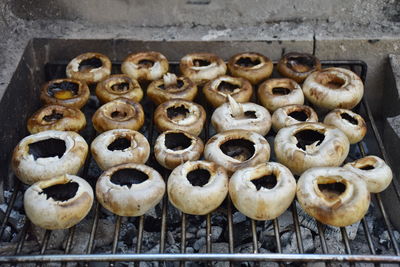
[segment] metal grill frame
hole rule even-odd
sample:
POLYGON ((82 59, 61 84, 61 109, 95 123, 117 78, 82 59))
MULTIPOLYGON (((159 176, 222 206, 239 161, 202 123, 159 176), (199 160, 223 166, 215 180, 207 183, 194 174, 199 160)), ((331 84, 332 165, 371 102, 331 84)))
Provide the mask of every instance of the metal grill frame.
MULTIPOLYGON (((43 240, 39 255, 20 255, 25 241, 30 223, 27 219, 22 231, 22 238, 18 243, 13 256, 0 256, 0 263, 21 263, 34 262, 38 263, 51 262, 60 262, 64 265, 68 262, 108 262, 113 263, 122 261, 127 262, 150 261, 180 261, 181 265, 186 261, 228 261, 232 263, 238 261, 248 261, 257 262, 262 261, 283 262, 343 262, 352 263, 359 262, 382 263, 400 263, 400 250, 394 235, 394 231, 381 198, 381 194, 372 194, 372 198, 376 201, 379 210, 385 223, 392 245, 393 255, 376 255, 375 248, 366 222, 364 217, 361 222, 370 251, 370 255, 352 255, 349 239, 345 228, 340 228, 346 255, 330 254, 324 235, 323 225, 317 221, 317 226, 323 254, 305 254, 300 229, 299 219, 294 201, 289 209, 292 213, 298 249, 298 254, 286 254, 282 253, 278 218, 273 220, 275 239, 278 253, 263 254, 259 253, 256 226, 256 222, 250 219, 253 245, 253 253, 234 253, 232 208, 232 204, 228 195, 227 200, 227 213, 229 245, 229 253, 221 254, 212 253, 211 228, 211 214, 206 214, 206 253, 186 254, 186 237, 187 215, 182 213, 181 222, 181 254, 164 254, 166 240, 167 210, 168 201, 166 193, 162 202, 162 214, 160 234, 160 247, 159 254, 145 254, 141 253, 144 224, 144 215, 140 217, 137 237, 136 254, 116 254, 121 224, 121 216, 115 216, 115 228, 111 254, 93 254, 94 244, 100 209, 100 204, 96 201, 94 205, 95 212, 86 254, 70 254, 75 231, 75 227, 70 228, 65 249, 65 254, 51 255, 45 254, 51 233, 50 229, 46 231, 43 240)), ((367 71, 367 65, 364 61, 352 60, 331 60, 321 62, 323 66, 331 66, 348 67, 359 74, 361 78, 365 83, 367 71)), ((374 137, 383 159, 387 162, 389 160, 368 103, 364 97, 360 104, 364 109, 367 116, 366 121, 371 126, 374 137)), ((17 182, 5 213, 5 217, 0 226, 0 237, 2 236, 6 227, 19 190, 21 190, 21 184, 17 182)), ((397 198, 400 202, 400 190, 395 177, 391 185, 394 189, 397 198)), ((148 139, 152 147, 154 128, 151 123, 148 139)), ((88 174, 88 160, 83 171, 83 178, 88 174)), ((365 156, 364 146, 359 142, 358 146, 363 156, 365 156)), ((207 116, 206 131, 205 138, 208 139, 208 132, 209 116, 207 116)))

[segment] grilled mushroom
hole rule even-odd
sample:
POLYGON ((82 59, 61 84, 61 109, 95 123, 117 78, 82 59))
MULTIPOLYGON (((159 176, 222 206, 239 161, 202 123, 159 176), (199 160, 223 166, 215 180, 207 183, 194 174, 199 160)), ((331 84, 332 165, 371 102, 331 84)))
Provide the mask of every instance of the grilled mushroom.
POLYGON ((144 123, 144 112, 142 106, 138 103, 128 99, 124 98, 119 98, 102 105, 95 113, 92 119, 93 125, 96 131, 101 133, 102 132, 114 129, 124 129, 139 130, 144 123))
POLYGON ((205 147, 204 156, 206 160, 212 161, 225 168, 230 174, 239 169, 263 163, 268 161, 270 156, 270 147, 267 141, 264 137, 257 133, 244 130, 229 130, 215 135, 209 139, 205 147))
POLYGON ((341 68, 328 68, 320 71, 316 71, 310 75, 303 83, 303 91, 306 98, 314 105, 321 108, 329 110, 337 108, 351 109, 357 105, 361 101, 364 91, 364 85, 360 78, 353 72, 349 70, 341 68))
POLYGON ((159 135, 156 141, 154 148, 154 154, 159 164, 168 169, 173 169, 179 165, 187 161, 193 161, 198 160, 201 156, 203 152, 204 146, 203 141, 198 137, 185 132, 180 130, 169 130, 159 135))
POLYGON ((197 93, 197 86, 189 78, 185 77, 176 77, 176 74, 168 73, 163 76, 163 78, 152 82, 148 87, 147 92, 148 97, 154 102, 158 105, 169 100, 174 99, 181 99, 191 101, 196 97, 197 93))
POLYGON ((96 95, 102 103, 106 103, 121 97, 129 99, 136 102, 140 102, 143 96, 143 92, 141 87, 137 80, 132 79, 128 76, 123 74, 115 74, 117 75, 112 75, 108 77, 108 78, 97 84, 95 93, 96 95))
POLYGON ((238 103, 228 94, 229 103, 226 103, 218 107, 214 112, 211 118, 212 125, 213 125, 217 132, 222 132, 228 130, 237 129, 241 129, 255 132, 259 134, 264 136, 269 132, 271 125, 271 117, 267 109, 262 106, 252 103, 238 103))
POLYGON ((25 192, 24 197, 24 207, 26 214, 32 223, 48 230, 65 229, 72 227, 81 221, 89 212, 92 206, 93 200, 93 191, 90 185, 83 179, 74 175, 65 174, 45 181, 39 181, 30 186, 25 192))
POLYGON ((260 82, 265 79, 269 78, 272 73, 273 69, 273 64, 271 60, 261 54, 252 52, 245 53, 240 53, 235 55, 231 57, 227 65, 231 75, 237 77, 241 77, 249 81, 254 85, 258 84, 260 82))
POLYGON ((222 59, 215 55, 210 53, 194 53, 184 56, 180 61, 180 70, 182 74, 197 84, 201 84, 216 78, 217 77, 226 73, 227 68, 225 63, 222 59))
POLYGON ((203 92, 207 100, 207 101, 211 103, 214 108, 218 107, 224 103, 228 101, 228 94, 238 102, 249 102, 251 97, 253 93, 253 88, 249 81, 239 77, 234 77, 223 75, 225 76, 220 76, 208 82, 203 88, 203 92))
POLYGON ((84 115, 79 109, 66 107, 58 105, 49 105, 43 107, 37 111, 28 119, 27 126, 28 131, 32 134, 37 133, 43 131, 51 130, 68 131, 73 131, 77 132, 83 129, 86 125, 86 120, 84 115))
POLYGON ((96 185, 96 195, 98 200, 104 208, 120 216, 141 216, 161 201, 165 192, 165 183, 161 176, 157 171, 150 167, 142 164, 130 163, 126 164, 122 164, 111 168, 104 172, 99 178, 96 185))
POLYGON ((52 80, 48 82, 41 88, 40 97, 41 101, 46 104, 51 104, 60 105, 73 108, 77 108, 79 109, 85 105, 89 98, 90 94, 89 88, 85 82, 74 79, 69 79, 65 78, 61 79, 52 80))
POLYGON ((348 138, 350 142, 350 144, 354 144, 362 140, 366 134, 367 130, 366 124, 363 118, 359 114, 355 113, 350 110, 342 109, 335 109, 326 115, 323 123, 334 126, 344 132, 348 138))
POLYGON ((117 165, 125 163, 144 163, 148 160, 150 152, 150 146, 146 138, 140 133, 136 131, 127 129, 114 129, 103 133, 96 137, 91 144, 91 150, 93 157, 101 169, 105 170, 117 165))
POLYGON ((293 104, 295 105, 289 105, 279 108, 273 113, 272 118, 272 126, 275 132, 277 132, 282 128, 296 124, 306 122, 318 122, 318 116, 316 112, 309 106, 303 105, 293 104))
POLYGON ((201 133, 206 117, 206 113, 203 107, 193 102, 188 101, 180 99, 173 99, 163 103, 157 107, 154 113, 154 121, 157 128, 161 133, 168 130, 174 130, 176 129, 184 131, 197 136, 201 133))
POLYGON ((327 166, 337 166, 341 165, 347 156, 349 151, 349 142, 345 134, 337 128, 320 123, 301 123, 280 129, 275 138, 274 146, 276 155, 278 161, 286 166, 291 170, 293 174, 299 175, 309 168, 327 166))
POLYGON ((368 191, 366 183, 356 174, 343 168, 335 167, 320 167, 316 168, 312 168, 302 174, 298 181, 297 188, 297 198, 304 211, 324 224, 328 224, 333 226, 342 227, 350 225, 360 220, 365 215, 368 210, 370 202, 370 194, 368 191))
POLYGON ((296 193, 296 182, 290 170, 281 164, 272 162, 267 162, 251 167, 240 169, 233 174, 229 183, 229 193, 233 203, 238 210, 247 216, 255 220, 271 220, 281 215, 291 205, 296 193))
POLYGON ((384 191, 390 184, 393 178, 393 174, 391 168, 387 165, 385 161, 378 157, 370 155, 350 163, 347 163, 344 167, 360 176, 366 183, 369 191, 373 193, 378 193, 384 191))
POLYGON ((302 105, 304 102, 304 96, 301 88, 299 84, 293 80, 285 78, 276 78, 274 79, 269 79, 265 81, 259 86, 258 91, 258 97, 262 105, 266 108, 271 112, 273 112, 279 108, 288 105, 294 104, 298 104, 302 105))
POLYGON ((147 52, 143 52, 131 54, 124 60, 121 66, 122 72, 128 75, 132 78, 136 80, 143 81, 153 81, 161 78, 164 74, 168 72, 169 67, 169 63, 166 57, 158 52, 151 51, 147 52))
POLYGON ((88 152, 88 146, 84 139, 78 134, 74 132, 55 131, 51 130, 37 133, 26 137, 21 140, 15 148, 12 157, 12 168, 17 177, 23 182, 27 184, 32 184, 36 182, 50 179, 65 174, 77 174, 84 163, 88 152))
POLYGON ((312 72, 321 70, 321 64, 318 58, 310 54, 304 53, 291 52, 283 56, 278 63, 277 68, 280 74, 284 76, 294 80, 299 83, 303 82, 312 72))
POLYGON ((169 176, 167 188, 170 202, 178 209, 185 213, 195 215, 204 215, 218 208, 225 198, 228 192, 228 177, 226 172, 223 168, 212 162, 202 161, 189 161, 175 168, 169 176))
POLYGON ((97 53, 85 53, 76 57, 70 61, 66 68, 66 73, 67 77, 83 81, 89 84, 97 83, 103 80, 110 75, 111 71, 112 64, 109 58, 103 54, 97 53))

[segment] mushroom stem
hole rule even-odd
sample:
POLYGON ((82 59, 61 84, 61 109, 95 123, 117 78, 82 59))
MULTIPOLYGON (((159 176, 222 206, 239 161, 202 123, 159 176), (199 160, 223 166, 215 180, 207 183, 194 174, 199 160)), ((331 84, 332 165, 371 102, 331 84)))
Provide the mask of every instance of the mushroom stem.
POLYGON ((177 83, 177 76, 175 74, 171 73, 167 73, 163 75, 163 78, 165 86, 167 86, 176 85, 177 83))
POLYGON ((243 107, 240 103, 236 102, 234 98, 229 94, 227 96, 229 102, 229 106, 231 114, 234 118, 239 118, 244 117, 244 112, 243 107))

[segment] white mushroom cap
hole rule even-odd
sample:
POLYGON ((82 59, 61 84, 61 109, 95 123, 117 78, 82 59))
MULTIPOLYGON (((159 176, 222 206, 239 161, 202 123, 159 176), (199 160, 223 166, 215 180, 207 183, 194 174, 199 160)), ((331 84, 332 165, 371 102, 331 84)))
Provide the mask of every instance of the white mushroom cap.
POLYGON ((276 135, 274 143, 275 153, 278 161, 288 167, 294 174, 299 175, 311 167, 332 166, 337 166, 341 165, 347 156, 349 151, 349 142, 345 134, 338 129, 321 123, 302 123, 283 128, 276 135), (305 142, 301 143, 303 139, 305 142))
POLYGON ((170 202, 177 208, 183 212, 188 214, 199 215, 204 215, 218 208, 225 198, 228 192, 228 177, 226 172, 223 168, 212 162, 202 161, 189 161, 181 165, 180 165, 173 170, 168 179, 168 194, 170 202), (190 180, 189 176, 197 171, 202 171, 196 176, 195 174, 190 180))
MULTIPOLYGON (((24 207, 26 214, 32 223, 46 229, 52 230, 69 228, 81 221, 89 212, 93 202, 93 191, 90 185, 83 179, 77 176, 65 174, 61 176, 44 181, 36 182, 27 189, 24 195, 24 207), (78 184, 77 190, 71 198, 64 200, 64 198, 57 199, 57 193, 53 194, 45 193, 45 189, 54 186, 66 184, 71 183, 69 182, 78 184)), ((57 190, 66 190, 61 187, 57 190)))
POLYGON ((362 140, 366 134, 367 130, 366 124, 363 118, 358 114, 350 110, 344 109, 335 109, 326 115, 323 123, 334 126, 344 132, 348 138, 350 142, 350 144, 354 144, 362 140))
POLYGON ((188 54, 183 57, 180 61, 180 70, 183 75, 187 77, 191 80, 196 83, 202 83, 206 82, 226 73, 227 67, 225 63, 222 59, 215 55, 210 53, 191 53, 193 54, 188 54), (196 60, 205 61, 209 62, 209 64, 204 66, 196 66, 196 60))
POLYGON ((360 220, 365 215, 368 210, 370 202, 370 194, 364 181, 356 174, 346 169, 338 167, 319 167, 317 168, 312 168, 303 173, 298 181, 297 188, 297 198, 300 204, 305 211, 322 223, 334 226, 341 227, 350 225, 360 220))
POLYGON ((362 80, 352 71, 342 68, 327 68, 320 71, 316 71, 309 75, 303 84, 303 91, 306 98, 314 105, 321 108, 331 110, 337 108, 353 109, 361 100, 364 92, 364 86, 362 80))
POLYGON ((144 163, 148 160, 150 152, 150 146, 146 138, 140 133, 136 131, 127 129, 114 129, 103 133, 96 137, 91 144, 91 151, 94 158, 97 163, 102 170, 105 170, 117 165, 125 163, 144 163), (114 143, 121 139, 126 141, 126 144, 123 144, 120 149, 116 143, 115 149, 112 147, 114 143))
POLYGON ((267 109, 262 106, 250 102, 246 103, 238 103, 228 94, 229 103, 226 103, 218 107, 214 112, 211 118, 211 122, 217 132, 222 132, 228 130, 237 129, 241 129, 255 132, 261 135, 265 135, 269 132, 271 125, 271 117, 267 109))
POLYGON ((272 118, 272 126, 275 132, 278 132, 282 128, 290 126, 296 124, 306 122, 318 122, 318 116, 316 112, 309 106, 303 105, 293 104, 295 105, 289 105, 279 108, 273 113, 272 118))
POLYGON ((393 174, 391 168, 387 165, 385 161, 378 157, 370 155, 350 163, 345 164, 344 167, 360 176, 367 184, 368 190, 373 193, 378 193, 384 191, 390 184, 393 178, 393 174))
POLYGON ((70 132, 49 130, 30 135, 22 139, 16 147, 15 147, 12 158, 12 168, 17 177, 23 182, 27 184, 32 184, 38 181, 47 180, 67 173, 76 175, 85 162, 88 150, 88 146, 85 140, 80 135, 75 132, 70 132), (30 151, 30 145, 49 139, 63 140, 65 144, 65 150, 61 157, 57 155, 49 157, 35 157, 30 151))
POLYGON ((67 77, 82 80, 88 83, 95 83, 99 82, 103 80, 110 75, 111 71, 112 64, 109 58, 103 54, 88 52, 90 53, 85 53, 78 56, 71 60, 68 64, 66 68, 66 73, 67 77), (80 70, 80 66, 82 62, 86 60, 90 60, 91 59, 97 59, 101 61, 102 65, 96 68, 91 68, 84 70, 80 70))
POLYGON ((245 215, 256 220, 271 220, 281 215, 291 204, 296 194, 296 182, 290 170, 280 163, 268 162, 251 167, 244 168, 237 171, 232 175, 229 184, 229 193, 236 208, 245 215), (256 186, 253 182, 258 180, 267 179, 263 176, 268 176, 273 174, 275 184, 272 183, 269 188, 262 185, 258 190, 256 186))
POLYGON ((144 80, 151 81, 159 79, 163 76, 163 74, 167 73, 169 68, 169 64, 167 58, 159 52, 149 51, 147 52, 143 52, 131 54, 125 59, 121 65, 121 71, 128 75, 132 78, 140 81, 144 80), (140 63, 143 61, 151 62, 153 63, 148 65, 140 63))

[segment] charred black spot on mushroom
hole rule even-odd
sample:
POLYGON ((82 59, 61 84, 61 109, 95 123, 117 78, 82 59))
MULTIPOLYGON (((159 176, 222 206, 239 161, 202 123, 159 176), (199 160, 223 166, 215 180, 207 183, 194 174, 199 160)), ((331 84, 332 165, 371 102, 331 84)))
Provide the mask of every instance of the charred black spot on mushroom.
POLYGON ((115 111, 111 113, 111 117, 117 119, 122 119, 126 117, 127 115, 127 113, 125 112, 115 111))
POLYGON ((342 194, 346 190, 346 186, 344 183, 338 182, 332 182, 328 183, 318 183, 318 187, 321 192, 325 195, 325 197, 331 200, 333 200, 335 199, 342 194))
POLYGON ((277 183, 277 179, 275 175, 273 174, 269 174, 271 175, 266 175, 256 178, 252 179, 251 182, 255 185, 257 190, 260 190, 261 188, 262 187, 267 189, 271 189, 275 187, 277 183))
POLYGON ((167 133, 165 136, 165 146, 169 149, 176 151, 178 150, 182 150, 187 148, 191 145, 193 140, 186 135, 182 133, 167 133))
POLYGON ((86 59, 80 62, 79 67, 79 71, 82 71, 89 70, 102 67, 102 62, 99 58, 95 57, 91 57, 93 58, 86 59))
POLYGON ((66 183, 53 185, 46 188, 43 188, 41 192, 38 194, 45 194, 47 198, 46 199, 52 198, 56 201, 66 201, 74 197, 78 191, 79 185, 78 183, 70 181, 66 183))
POLYGON ((49 122, 56 121, 61 119, 65 116, 63 114, 56 111, 57 110, 52 110, 52 113, 48 115, 45 115, 43 118, 44 121, 49 122))
POLYGON ((48 86, 47 91, 48 95, 52 97, 56 97, 60 95, 61 94, 66 94, 71 97, 74 96, 78 95, 79 88, 79 84, 74 82, 64 81, 57 83, 52 83, 48 86))
POLYGON ((55 157, 56 156, 60 158, 62 157, 66 150, 66 145, 64 140, 53 138, 43 140, 39 141, 29 144, 29 154, 33 155, 34 159, 41 158, 55 157))
POLYGON ((167 114, 168 118, 174 120, 178 120, 186 118, 189 112, 189 110, 183 105, 179 105, 181 106, 174 106, 167 108, 167 114))
POLYGON ((239 89, 239 86, 228 82, 223 81, 218 85, 217 90, 224 93, 230 93, 234 92, 235 89, 239 89))
POLYGON ((108 145, 107 149, 111 151, 119 150, 123 150, 129 148, 131 146, 131 142, 128 138, 124 137, 120 137, 115 140, 109 145, 108 145))
POLYGON ((163 83, 158 86, 158 88, 165 90, 165 89, 173 87, 178 88, 183 88, 181 87, 185 84, 184 83, 181 79, 177 79, 177 81, 176 85, 165 86, 165 84, 163 83))
POLYGON ((280 87, 276 87, 272 89, 272 93, 275 95, 287 95, 292 91, 288 88, 280 87))
POLYGON ((368 165, 366 165, 359 167, 359 169, 364 170, 372 170, 376 168, 372 165, 366 164, 368 165))
POLYGON ((228 156, 236 159, 243 162, 249 159, 254 155, 255 151, 255 144, 252 142, 248 140, 244 139, 233 139, 227 141, 220 145, 220 150, 221 148, 222 152, 228 156))
POLYGON ((133 184, 139 184, 145 181, 149 178, 147 174, 139 170, 130 168, 125 168, 127 169, 121 169, 114 172, 111 176, 111 177, 110 181, 115 184, 122 186, 126 185, 129 189, 133 184))
POLYGON ((342 119, 346 120, 352 124, 354 125, 358 125, 358 121, 353 117, 347 113, 343 112, 345 113, 341 113, 340 115, 342 119))
POLYGON ((139 61, 138 64, 140 67, 149 68, 153 66, 154 65, 154 61, 147 59, 143 59, 139 61))
POLYGON ((205 185, 208 183, 211 176, 209 171, 206 169, 199 168, 194 170, 193 170, 188 173, 187 176, 188 181, 194 186, 200 186, 200 187, 205 185))
POLYGON ((261 63, 261 61, 257 58, 253 59, 249 57, 241 57, 234 63, 242 67, 252 67, 257 65, 261 63))
POLYGON ((129 90, 129 83, 127 82, 121 82, 123 83, 118 83, 111 86, 111 89, 114 91, 125 91, 129 90))
POLYGON ((288 116, 289 116, 299 121, 306 121, 308 118, 308 116, 305 111, 301 110, 299 111, 294 111, 289 113, 288 116))
POLYGON ((251 119, 255 119, 257 118, 256 113, 256 111, 245 111, 244 113, 245 117, 251 119))
POLYGON ((210 61, 202 59, 194 59, 193 61, 193 65, 197 67, 202 67, 210 65, 211 63, 210 61))
POLYGON ((317 131, 313 130, 303 130, 296 133, 295 136, 298 142, 297 145, 297 147, 303 150, 306 150, 306 146, 308 146, 316 142, 317 142, 317 145, 320 145, 323 141, 325 137, 325 135, 317 131))
POLYGON ((295 55, 290 55, 287 57, 287 61, 286 66, 296 72, 300 72, 300 73, 309 71, 310 70, 316 65, 316 59, 310 55, 297 54, 295 55))

